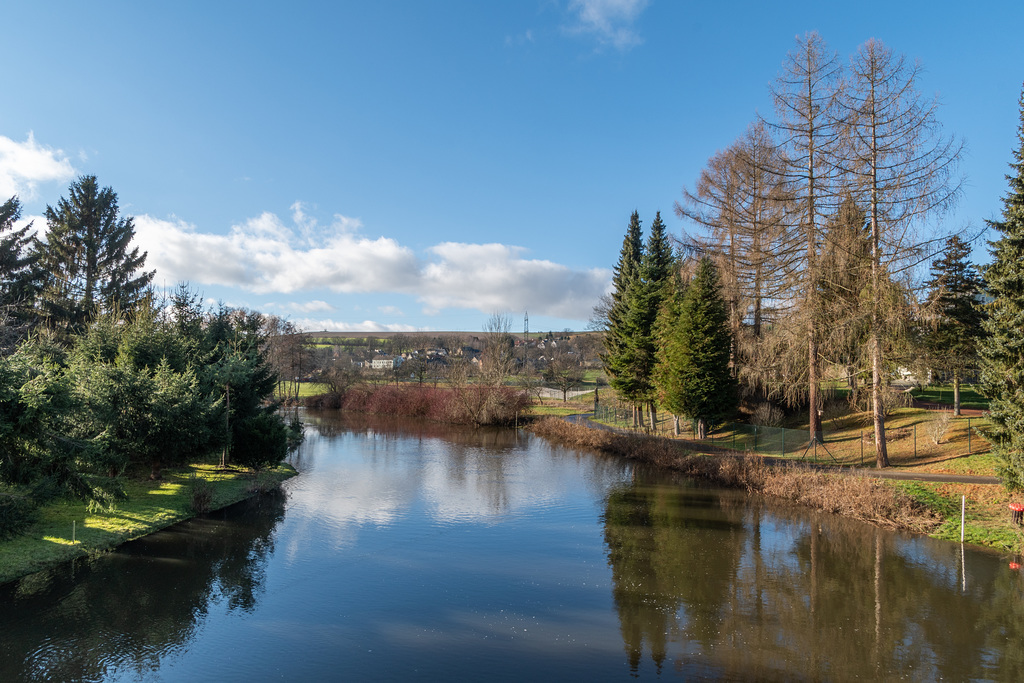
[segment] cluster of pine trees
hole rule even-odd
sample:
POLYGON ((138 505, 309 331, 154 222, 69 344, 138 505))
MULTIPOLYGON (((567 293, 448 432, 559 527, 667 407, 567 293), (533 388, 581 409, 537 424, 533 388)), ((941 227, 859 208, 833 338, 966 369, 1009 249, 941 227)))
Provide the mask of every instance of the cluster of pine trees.
POLYGON ((844 64, 816 33, 799 38, 772 87, 777 117, 758 119, 738 141, 711 158, 693 190, 685 189, 675 212, 699 229, 679 240, 676 263, 658 215, 645 246, 634 212, 615 271, 613 294, 597 312, 606 333, 604 361, 612 385, 622 398, 636 406, 635 423, 654 418, 656 405, 694 420, 701 431, 736 408, 737 394, 754 402, 780 403, 808 411, 809 439, 821 439, 826 380, 845 378, 856 404, 872 413, 877 466, 888 466, 884 419, 903 397, 890 386, 902 368, 924 378, 939 373, 952 381, 958 413, 960 382, 982 370, 983 387, 993 401, 994 437, 1006 444, 1007 472, 1024 488, 1024 412, 1024 363, 1022 359, 1024 235, 1018 235, 1022 218, 1021 155, 1018 151, 1003 221, 990 224, 1004 235, 994 246, 995 264, 984 270, 970 263, 970 246, 959 235, 941 236, 925 229, 958 199, 962 181, 956 170, 963 143, 940 133, 936 100, 923 97, 916 87, 920 69, 876 40, 868 41, 844 64), (931 262, 930 277, 921 277, 922 264, 931 262), (985 292, 996 302, 982 307, 985 292))
POLYGON ((162 467, 177 466, 221 454, 223 461, 254 469, 277 465, 287 454, 289 430, 268 401, 278 381, 266 359, 267 328, 261 314, 224 308, 208 312, 184 284, 167 300, 157 300, 149 286, 154 273, 143 271, 146 255, 130 245, 135 231, 130 218, 121 218, 114 190, 100 187, 92 175, 77 179, 56 207, 47 207, 45 240, 36 239, 29 226, 14 229, 21 212, 17 197, 7 200, 0 211, 0 312, 4 314, 0 360, 0 537, 24 524, 37 505, 55 497, 74 496, 109 505, 123 494, 121 477, 135 474, 159 478, 162 467))
POLYGON ((612 386, 622 398, 634 406, 634 424, 638 425, 649 417, 652 429, 656 422, 656 407, 659 403, 673 414, 678 435, 680 416, 686 415, 695 421, 699 437, 703 439, 709 428, 729 415, 735 408, 737 400, 736 383, 730 369, 731 336, 716 266, 707 257, 698 261, 693 277, 684 279, 679 262, 674 255, 660 213, 656 214, 646 245, 642 239, 642 228, 638 213, 634 212, 631 217, 613 279, 613 292, 601 314, 605 329, 603 362, 612 386))

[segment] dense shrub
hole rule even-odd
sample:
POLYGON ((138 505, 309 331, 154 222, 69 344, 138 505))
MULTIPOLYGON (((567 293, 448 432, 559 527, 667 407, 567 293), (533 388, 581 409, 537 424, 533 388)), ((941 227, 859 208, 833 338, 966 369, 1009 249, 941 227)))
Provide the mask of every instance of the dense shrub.
POLYGON ((280 415, 267 411, 247 418, 234 430, 234 440, 231 446, 231 460, 234 464, 257 471, 278 466, 288 454, 288 429, 280 415))
POLYGON ((213 485, 207 480, 202 478, 198 478, 193 474, 189 481, 189 500, 192 511, 198 514, 206 513, 211 509, 213 501, 213 485))
POLYGON ((518 415, 529 407, 529 398, 520 388, 501 386, 466 386, 455 388, 441 388, 418 385, 387 385, 377 387, 362 385, 348 389, 344 394, 330 393, 307 400, 306 406, 320 408, 340 408, 344 410, 382 415, 417 417, 447 423, 481 425, 505 425, 514 423, 518 415))
POLYGON ((13 537, 21 533, 36 519, 37 513, 36 505, 29 497, 9 491, 0 491, 0 540, 13 537))

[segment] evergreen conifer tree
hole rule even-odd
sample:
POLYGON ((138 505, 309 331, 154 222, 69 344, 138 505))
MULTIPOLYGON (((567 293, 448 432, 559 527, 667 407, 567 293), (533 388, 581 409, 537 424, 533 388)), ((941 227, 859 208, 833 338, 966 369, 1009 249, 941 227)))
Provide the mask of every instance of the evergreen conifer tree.
POLYGON ((0 206, 0 306, 5 317, 17 324, 32 316, 32 306, 39 277, 39 271, 34 267, 38 257, 30 251, 33 238, 30 224, 18 229, 14 229, 14 223, 21 217, 21 206, 17 197, 12 197, 0 206))
POLYGON ((987 307, 988 317, 983 326, 988 336, 981 343, 980 354, 982 361, 981 383, 983 392, 990 398, 990 418, 993 425, 990 437, 1001 460, 1000 475, 1010 491, 1024 490, 1024 402, 1020 399, 1024 391, 1024 90, 1021 91, 1018 145, 1010 165, 1012 171, 1007 177, 1009 189, 1003 200, 1002 220, 989 222, 989 226, 1000 234, 999 240, 991 242, 993 261, 984 274, 986 289, 992 300, 987 307))
POLYGON ((654 371, 656 360, 656 321, 664 299, 669 295, 674 259, 664 223, 657 211, 641 261, 640 282, 634 304, 631 308, 631 321, 632 335, 630 342, 633 348, 633 367, 639 399, 648 404, 651 429, 656 425, 656 403, 657 393, 654 378, 654 371))
POLYGON ((625 400, 635 403, 640 399, 641 388, 636 386, 635 375, 631 370, 635 363, 635 350, 631 340, 631 309, 635 304, 641 282, 641 266, 643 254, 642 230, 638 212, 634 211, 631 217, 620 253, 620 258, 614 270, 611 300, 607 313, 607 327, 604 337, 604 352, 601 357, 612 387, 625 400))
POLYGON ((953 414, 960 416, 960 386, 965 372, 976 365, 978 341, 982 333, 983 312, 978 305, 983 284, 974 266, 967 261, 970 251, 970 246, 954 235, 947 242, 941 257, 932 263, 931 278, 926 285, 930 288, 929 301, 932 308, 930 329, 926 330, 926 343, 933 365, 949 372, 952 377, 954 392, 953 414))
POLYGON ((135 231, 132 219, 120 217, 116 193, 109 187, 100 189, 95 176, 82 176, 70 185, 67 197, 60 200, 56 207, 47 207, 45 214, 48 225, 45 243, 36 245, 47 280, 42 295, 43 312, 54 326, 70 331, 80 331, 96 315, 117 310, 130 311, 141 301, 154 273, 141 271, 145 263, 146 253, 130 246, 135 231))
POLYGON ((681 312, 686 290, 686 286, 677 269, 672 276, 661 305, 655 324, 655 365, 653 377, 661 405, 673 415, 673 430, 675 435, 679 435, 679 417, 685 413, 683 390, 679 374, 676 370, 681 365, 682 351, 679 341, 679 331, 681 323, 681 312))
POLYGON ((719 275, 711 260, 704 257, 699 263, 694 277, 688 287, 681 306, 676 329, 670 342, 675 347, 669 354, 675 360, 667 371, 676 375, 669 380, 678 386, 678 410, 697 422, 698 438, 705 438, 710 427, 728 417, 735 409, 738 401, 737 382, 730 370, 731 335, 728 324, 728 310, 722 297, 719 275))

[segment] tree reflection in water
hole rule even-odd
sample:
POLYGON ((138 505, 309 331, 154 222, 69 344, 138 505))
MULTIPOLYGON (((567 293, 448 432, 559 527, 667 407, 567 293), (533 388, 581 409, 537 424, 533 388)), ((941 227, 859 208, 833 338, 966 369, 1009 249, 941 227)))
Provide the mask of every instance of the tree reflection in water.
POLYGON ((659 673, 666 665, 685 672, 702 671, 717 678, 743 680, 806 677, 812 679, 873 679, 901 671, 914 680, 1024 679, 1024 609, 1006 609, 1024 598, 1021 579, 983 556, 967 556, 967 590, 962 590, 959 547, 925 538, 896 535, 852 521, 678 483, 664 484, 664 474, 653 478, 639 475, 633 484, 611 491, 606 503, 605 536, 624 645, 633 672, 639 671, 646 650, 659 673))
POLYGON ((102 680, 114 671, 134 671, 141 676, 158 669, 163 655, 187 648, 212 604, 224 603, 229 611, 254 611, 262 590, 264 564, 273 550, 273 531, 285 513, 285 493, 278 492, 257 497, 123 546, 112 553, 91 561, 83 560, 0 587, 0 603, 6 607, 0 615, 3 655, 0 659, 0 680, 102 680), (74 633, 73 643, 52 635, 74 633), (223 533, 221 528, 230 523, 232 533, 223 533))

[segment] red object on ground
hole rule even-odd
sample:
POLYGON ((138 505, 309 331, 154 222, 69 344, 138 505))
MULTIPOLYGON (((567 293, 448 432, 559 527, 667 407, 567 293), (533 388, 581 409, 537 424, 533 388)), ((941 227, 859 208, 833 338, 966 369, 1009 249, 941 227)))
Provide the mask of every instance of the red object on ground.
POLYGON ((1020 563, 1014 562, 1010 562, 1008 567, 1012 570, 1019 570, 1021 567, 1020 563))
POLYGON ((1022 517, 1024 517, 1024 503, 1009 503, 1009 507, 1012 512, 1012 521, 1018 524, 1022 524, 1022 517))

